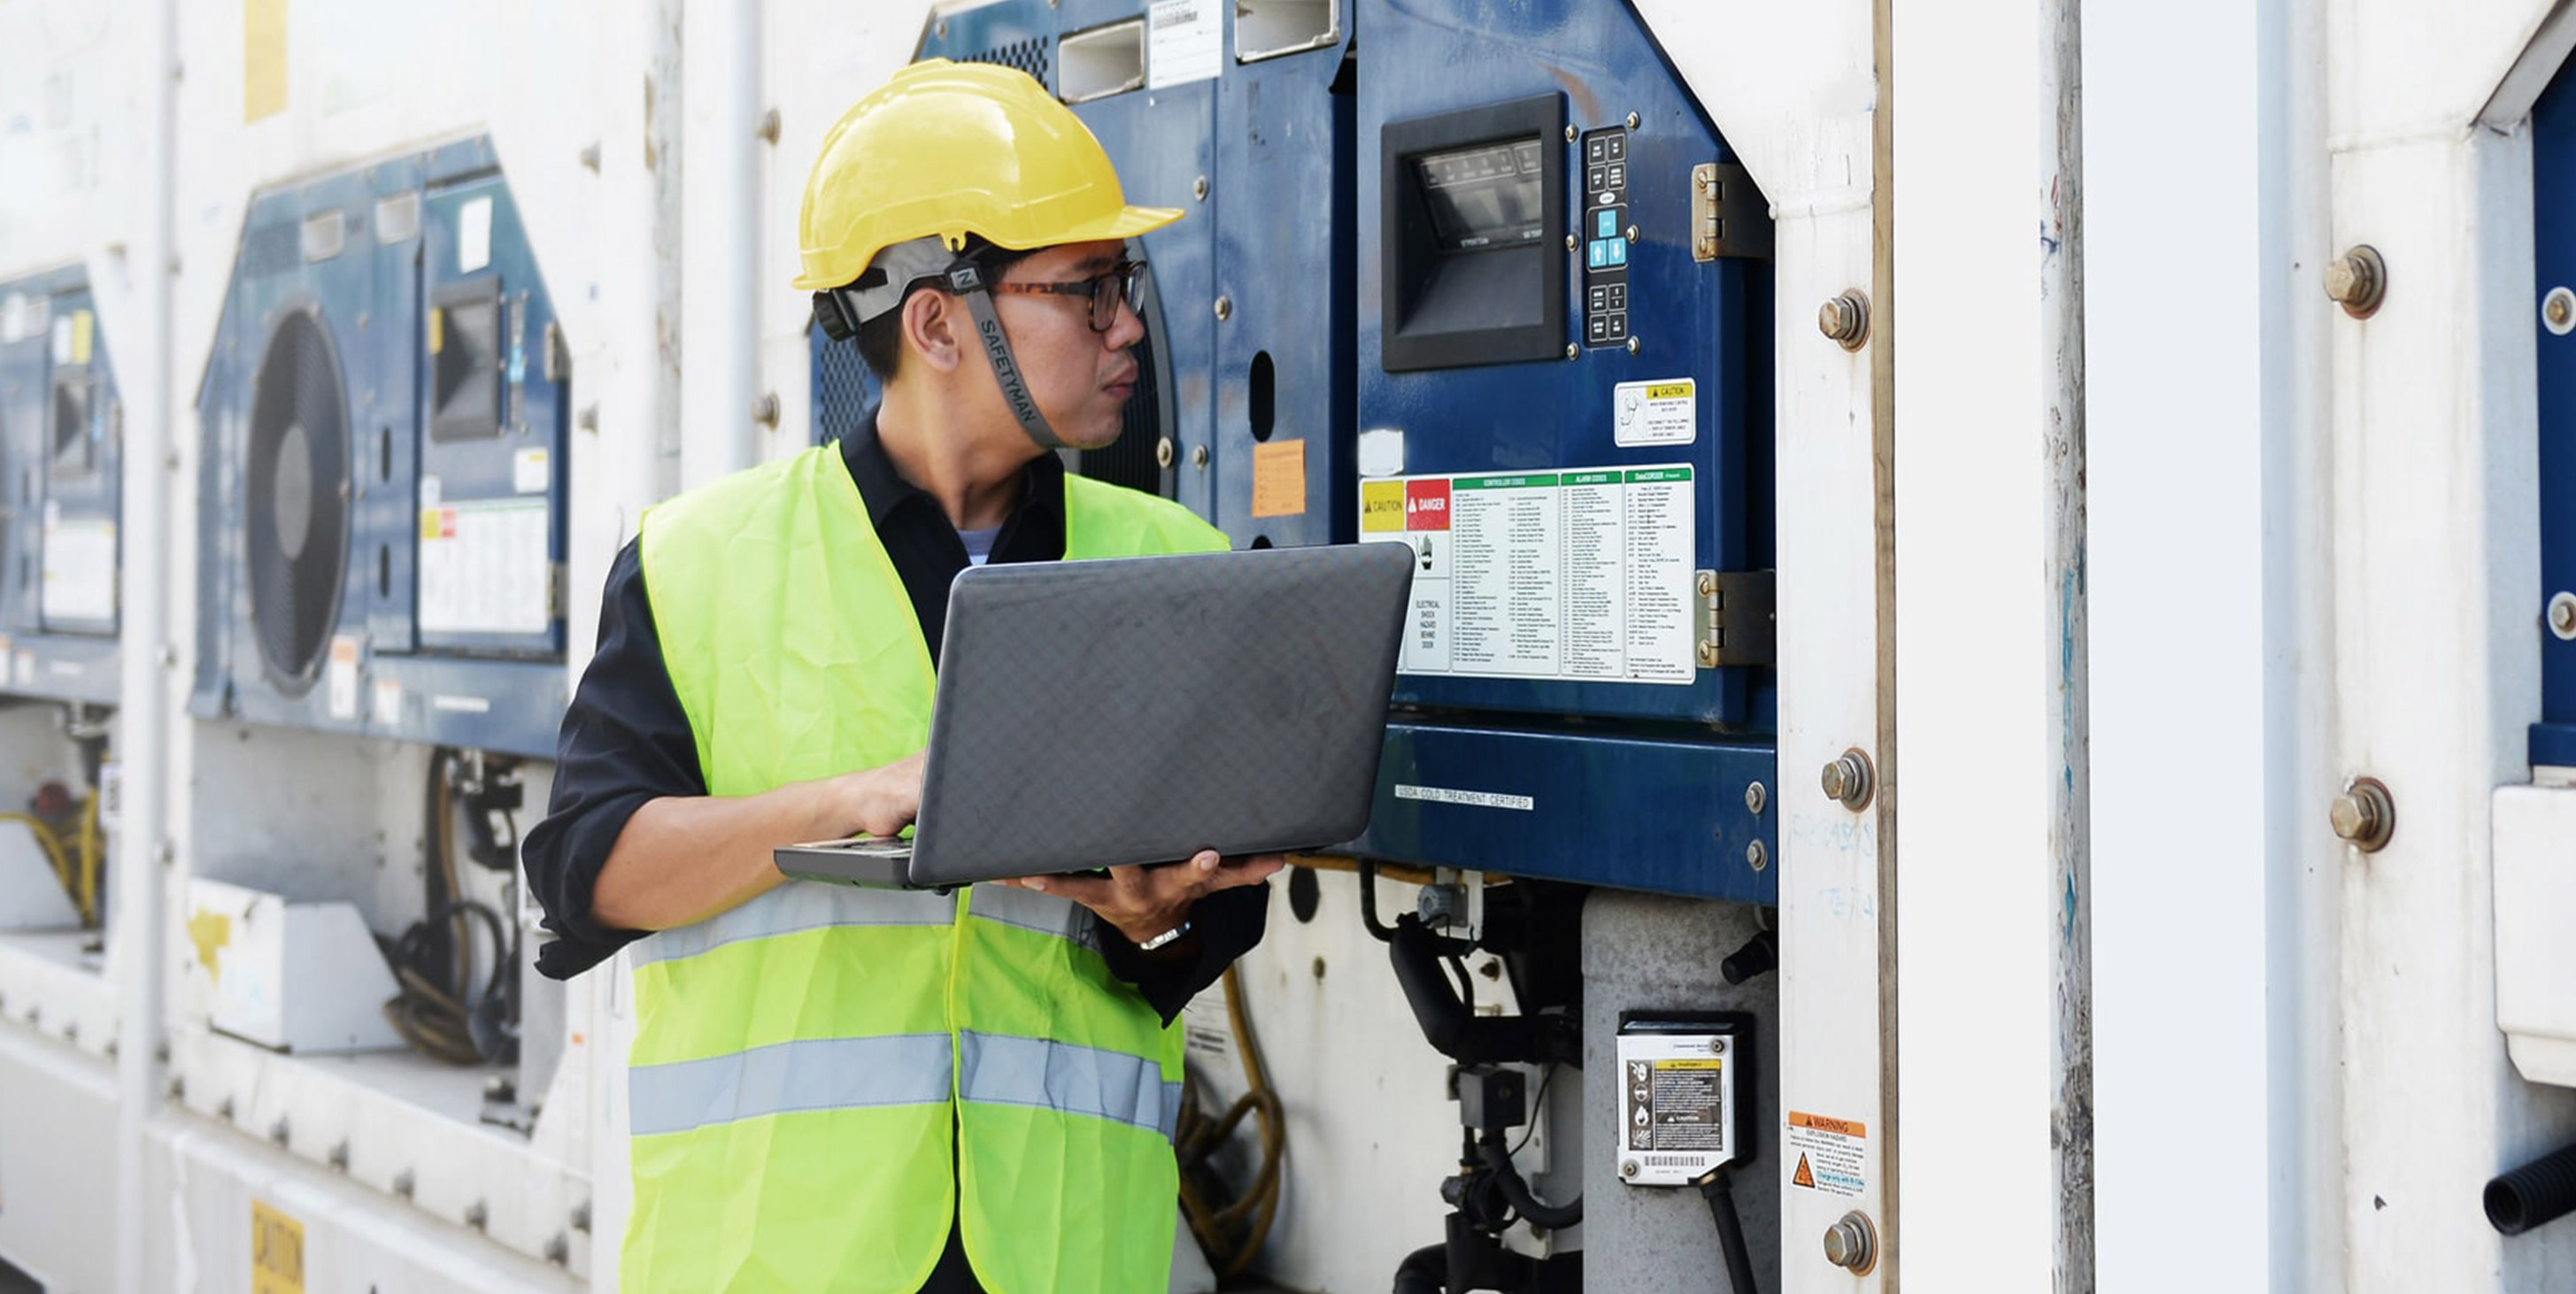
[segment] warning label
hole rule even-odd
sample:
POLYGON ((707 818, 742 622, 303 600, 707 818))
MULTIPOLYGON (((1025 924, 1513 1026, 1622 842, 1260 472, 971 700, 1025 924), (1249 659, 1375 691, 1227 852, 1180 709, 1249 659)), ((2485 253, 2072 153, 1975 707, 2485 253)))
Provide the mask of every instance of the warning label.
POLYGON ((1621 383, 1614 390, 1613 426, 1615 443, 1623 446, 1677 444, 1691 444, 1697 437, 1695 386, 1690 378, 1661 381, 1621 383))
POLYGON ((1846 1198, 1858 1198, 1866 1188, 1866 1135, 1863 1123, 1794 1111, 1787 1114, 1786 1153, 1796 1156, 1791 1180, 1792 1186, 1846 1198))
POLYGON ((1695 532, 1693 468, 1677 465, 1534 473, 1396 478, 1360 481, 1361 540, 1409 543, 1418 557, 1400 671, 1414 674, 1688 685, 1697 672, 1693 590, 1695 532))
POLYGON ((1728 1038, 1715 1035, 1622 1034, 1616 1042, 1621 1072, 1623 1133, 1620 1168, 1622 1180, 1634 1185, 1683 1185, 1734 1158, 1730 1112, 1732 1089, 1728 1038))

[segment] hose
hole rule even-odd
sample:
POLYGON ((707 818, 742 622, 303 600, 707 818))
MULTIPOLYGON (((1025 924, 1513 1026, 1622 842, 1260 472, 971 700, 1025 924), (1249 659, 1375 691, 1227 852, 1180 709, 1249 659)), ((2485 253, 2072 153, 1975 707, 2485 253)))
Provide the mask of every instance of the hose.
POLYGON ((1447 1275, 1447 1245, 1441 1244, 1415 1250, 1402 1260, 1395 1275, 1392 1294, 1443 1294, 1447 1275))
POLYGON ((1358 863, 1360 906, 1364 927, 1373 938, 1382 943, 1392 943, 1394 936, 1393 931, 1380 920, 1377 903, 1377 865, 1374 860, 1363 858, 1358 863))
POLYGON ((387 1021, 413 1050, 450 1064, 469 1065, 508 1059, 515 1048, 515 1011, 506 997, 518 955, 515 935, 491 907, 464 896, 456 869, 453 771, 459 752, 442 746, 433 751, 424 788, 424 914, 387 951, 401 992, 382 1007, 387 1021), (492 945, 492 969, 480 995, 473 994, 473 926, 478 921, 485 927, 492 945))
POLYGON ((1478 1144, 1479 1155, 1515 1212, 1525 1221, 1553 1230, 1560 1230, 1577 1225, 1583 1220, 1583 1203, 1580 1196, 1565 1204, 1552 1205, 1538 1199, 1521 1176, 1501 1141, 1495 1138, 1487 1138, 1478 1144))
POLYGON ((1708 1202, 1718 1233, 1729 1282, 1729 1294, 1758 1294, 1755 1273, 1726 1167, 1722 1165, 1697 1180, 1697 1186, 1708 1202))
POLYGON ((2488 1219, 2499 1233, 2510 1236, 2535 1228, 2576 1210, 2576 1146, 2568 1146, 2491 1180, 2484 1189, 2483 1202, 2488 1219))
POLYGON ((1180 1168, 1180 1201, 1192 1232, 1221 1280, 1240 1275, 1259 1255, 1274 1220, 1279 1202, 1285 1139, 1284 1109, 1270 1082, 1257 1040, 1251 1029, 1238 970, 1230 964, 1223 976, 1228 1019, 1248 1089, 1221 1117, 1211 1119, 1198 1108, 1194 1076, 1185 1074, 1184 1100, 1175 1136, 1175 1152, 1180 1168), (1247 1116, 1256 1116, 1261 1158, 1250 1184, 1228 1204, 1217 1199, 1227 1187, 1211 1161, 1247 1116))
POLYGON ((83 923, 91 927, 99 924, 101 899, 101 869, 103 862, 104 846, 99 823, 100 795, 94 788, 84 801, 80 816, 79 845, 81 886, 78 895, 83 923))

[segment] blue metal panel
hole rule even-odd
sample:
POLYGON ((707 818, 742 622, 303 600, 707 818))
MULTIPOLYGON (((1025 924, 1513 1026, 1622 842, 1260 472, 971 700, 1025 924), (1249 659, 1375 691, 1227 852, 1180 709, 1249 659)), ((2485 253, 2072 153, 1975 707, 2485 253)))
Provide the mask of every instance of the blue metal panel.
MULTIPOLYGON (((2541 583, 2534 600, 2543 607, 2554 594, 2576 590, 2576 333, 2552 333, 2540 308, 2531 315, 2537 334, 2536 372, 2539 424, 2541 583)), ((2535 105, 2532 119, 2535 215, 2535 305, 2556 289, 2576 289, 2576 78, 2564 69, 2535 105)), ((2542 661, 2542 709, 2529 735, 2529 757, 2535 765, 2576 766, 2576 642, 2556 636, 2542 619, 2535 619, 2542 661)))
POLYGON ((0 694, 105 705, 119 700, 119 665, 114 590, 106 590, 111 610, 105 618, 75 616, 43 605, 46 546, 57 526, 121 522, 122 410, 103 326, 99 323, 83 267, 73 266, 0 285, 0 298, 17 297, 24 337, 0 350, 0 473, 5 473, 7 517, 0 553, 0 640, 0 694), (72 336, 85 326, 90 342, 82 361, 72 336))
POLYGON ((543 541, 492 578, 554 587, 563 553, 566 409, 560 367, 548 362, 553 312, 488 140, 471 139, 255 195, 198 404, 207 441, 201 476, 198 676, 191 711, 204 716, 543 756, 552 752, 563 706, 562 621, 550 597, 544 628, 514 633, 420 633, 417 606, 425 476, 438 478, 444 504, 527 497, 544 505, 543 541), (348 427, 350 542, 331 634, 356 644, 355 699, 330 687, 328 657, 297 677, 279 677, 258 647, 245 568, 250 483, 244 479, 252 406, 264 349, 281 323, 301 313, 321 326, 339 368, 348 427), (499 304, 494 383, 499 434, 445 445, 431 443, 425 378, 430 294, 460 278, 482 278, 499 304), (489 199, 490 227, 475 230, 485 263, 459 270, 456 216, 463 203, 489 199), (338 210, 344 236, 336 253, 307 252, 298 241, 308 217, 338 210), (542 481, 521 492, 518 454, 543 449, 542 481))
MULTIPOLYGON (((1626 5, 1414 6, 1364 0, 1360 19, 1370 69, 1440 68, 1439 77, 1362 73, 1358 209, 1371 228, 1359 241, 1360 427, 1404 429, 1406 474, 1522 471, 1687 462, 1695 469, 1696 558, 1701 569, 1750 570, 1757 550, 1756 497, 1770 487, 1748 469, 1751 428, 1768 428, 1768 358, 1755 322, 1767 313, 1762 275, 1744 261, 1694 262, 1689 223, 1693 166, 1734 159, 1626 5), (1639 232, 1625 252, 1635 355, 1623 347, 1578 347, 1578 358, 1398 373, 1380 367, 1386 345, 1376 307, 1388 276, 1376 230, 1382 199, 1380 129, 1386 124, 1556 92, 1564 94, 1569 124, 1582 132, 1621 127, 1632 112, 1641 124, 1627 135, 1627 219, 1639 232), (1612 424, 1616 384, 1685 377, 1697 383, 1697 436, 1687 446, 1618 446, 1612 424)), ((1742 727, 1754 712, 1750 670, 1707 670, 1690 686, 1546 682, 1406 676, 1398 698, 1429 707, 1617 716, 1742 727)), ((1584 261, 1569 251, 1563 268, 1572 288, 1562 341, 1578 344, 1584 261)), ((1585 190, 1579 144, 1549 140, 1576 179, 1568 194, 1585 190)))
POLYGON ((1748 807, 1747 788, 1756 783, 1775 788, 1773 749, 1766 743, 1681 740, 1642 736, 1564 734, 1489 726, 1453 726, 1398 720, 1388 729, 1371 828, 1350 847, 1362 855, 1768 905, 1777 902, 1777 797, 1766 795, 1759 813, 1748 807), (1763 866, 1755 867, 1747 848, 1759 842, 1763 866))

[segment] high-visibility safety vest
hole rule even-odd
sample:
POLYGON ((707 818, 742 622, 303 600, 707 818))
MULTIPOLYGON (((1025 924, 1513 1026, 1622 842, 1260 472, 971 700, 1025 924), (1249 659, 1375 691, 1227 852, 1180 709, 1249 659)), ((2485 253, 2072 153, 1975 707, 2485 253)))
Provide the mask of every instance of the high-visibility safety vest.
MULTIPOLYGON (((1102 961, 1087 912, 1059 897, 986 884, 945 896, 791 881, 731 911, 634 945, 637 1030, 630 1061, 634 1201, 621 1261, 624 1288, 640 1291, 781 1290, 913 1294, 935 1267, 955 1219, 977 1278, 995 1294, 1123 1294, 1167 1289, 1178 1187, 1170 1140, 1182 1091, 1179 1035, 1102 961)), ((691 724, 708 792, 730 797, 891 763, 926 744, 934 671, 914 610, 835 445, 725 478, 648 511, 641 526, 641 565, 667 670, 691 724)), ((1222 549, 1224 537, 1172 502, 1069 475, 1064 479, 1067 559, 1222 549)))

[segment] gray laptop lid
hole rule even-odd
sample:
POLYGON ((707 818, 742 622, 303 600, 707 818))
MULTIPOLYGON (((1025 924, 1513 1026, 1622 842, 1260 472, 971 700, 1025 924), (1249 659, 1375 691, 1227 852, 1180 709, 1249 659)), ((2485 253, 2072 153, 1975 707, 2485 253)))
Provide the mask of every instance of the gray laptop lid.
POLYGON ((951 595, 909 880, 919 887, 1184 859, 1203 847, 1231 855, 1324 847, 1357 837, 1368 822, 1413 563, 1409 545, 1369 544, 971 568, 958 576, 951 595))

